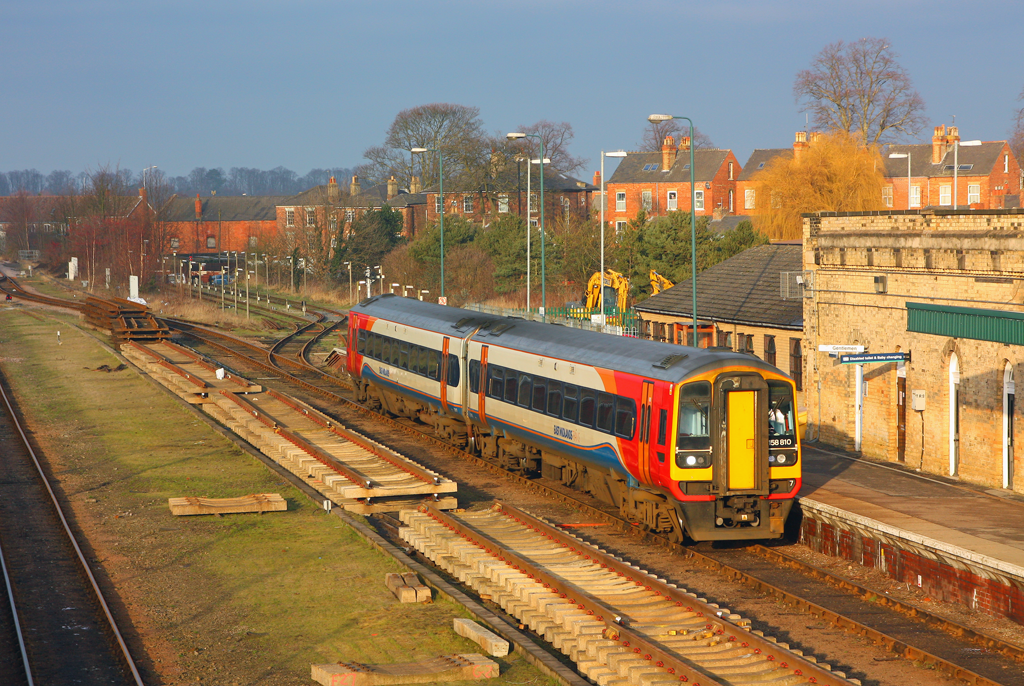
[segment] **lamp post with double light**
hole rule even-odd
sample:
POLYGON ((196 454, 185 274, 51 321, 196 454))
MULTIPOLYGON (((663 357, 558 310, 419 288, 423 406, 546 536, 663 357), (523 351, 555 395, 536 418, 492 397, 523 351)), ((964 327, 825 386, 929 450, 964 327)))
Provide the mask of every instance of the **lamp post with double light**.
POLYGON ((542 304, 540 310, 542 321, 546 321, 546 265, 545 258, 544 191, 544 148, 543 139, 540 134, 532 134, 521 132, 511 132, 507 134, 507 140, 516 140, 529 137, 536 138, 539 144, 540 172, 540 223, 541 245, 541 269, 542 291, 542 304))
POLYGON ((953 197, 953 201, 954 211, 958 210, 958 151, 960 146, 973 147, 983 145, 981 140, 960 141, 954 140, 954 161, 953 170, 954 174, 953 197))
POLYGON ((602 149, 600 167, 601 189, 600 194, 601 198, 600 215, 600 292, 599 296, 600 308, 600 321, 602 330, 604 330, 606 318, 604 297, 605 261, 605 208, 607 204, 604 162, 606 157, 619 158, 624 158, 628 154, 624 151, 615 151, 606 153, 602 149))
POLYGON ((907 204, 907 209, 910 210, 911 206, 911 154, 909 151, 906 153, 890 153, 888 157, 891 159, 899 159, 906 158, 907 160, 908 197, 907 204))
POLYGON ((436 148, 415 147, 410 149, 410 153, 415 154, 420 154, 429 152, 433 152, 437 153, 438 161, 440 209, 439 215, 440 235, 440 284, 441 292, 440 296, 442 300, 445 298, 445 272, 444 265, 445 261, 444 238, 444 207, 443 184, 443 156, 440 150, 436 148))
POLYGON ((682 119, 688 122, 690 142, 690 162, 689 167, 690 177, 691 253, 691 269, 692 277, 691 281, 692 291, 693 325, 693 347, 699 347, 697 308, 696 263, 696 243, 695 210, 694 163, 694 128, 692 120, 687 117, 678 116, 667 114, 652 114, 647 119, 652 123, 658 123, 676 119, 682 119))

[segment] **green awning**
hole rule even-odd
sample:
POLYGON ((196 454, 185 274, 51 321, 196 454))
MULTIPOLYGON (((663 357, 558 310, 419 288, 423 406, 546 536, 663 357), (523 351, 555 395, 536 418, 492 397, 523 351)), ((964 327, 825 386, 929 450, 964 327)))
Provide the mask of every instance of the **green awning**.
POLYGON ((907 331, 959 338, 990 341, 1016 345, 1024 345, 1024 313, 962 307, 906 302, 907 314, 907 331))

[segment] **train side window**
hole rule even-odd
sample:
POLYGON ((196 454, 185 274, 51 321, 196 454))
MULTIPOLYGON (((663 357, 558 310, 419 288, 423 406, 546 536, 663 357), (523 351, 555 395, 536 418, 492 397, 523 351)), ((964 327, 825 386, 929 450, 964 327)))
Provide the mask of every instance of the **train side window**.
POLYGON ((518 379, 519 375, 517 371, 510 369, 506 369, 503 401, 511 404, 515 404, 517 400, 518 384, 518 379))
POLYGON ((458 355, 450 353, 448 356, 448 367, 447 382, 449 386, 456 387, 460 384, 460 367, 458 355))
POLYGON ((532 397, 533 383, 531 376, 524 374, 519 377, 518 404, 520 406, 529 409, 532 397))
MULTIPOLYGON (((626 439, 632 439, 634 433, 634 429, 636 422, 636 405, 634 399, 621 396, 617 396, 615 406, 615 434, 626 439)), ((666 412, 662 410, 663 415, 667 416, 666 412)))
POLYGON ((374 340, 374 345, 373 350, 372 357, 377 360, 381 360, 382 358, 383 347, 384 341, 383 337, 378 334, 373 334, 374 340))
POLYGON ((436 381, 439 377, 438 370, 440 358, 440 354, 438 351, 428 350, 427 363, 427 377, 436 381))
POLYGON ((391 339, 391 347, 390 364, 397 367, 399 363, 400 355, 400 342, 396 339, 391 339))
POLYGON ((489 363, 488 368, 488 387, 487 396, 493 398, 500 400, 503 396, 504 372, 504 368, 489 363))
POLYGON ((711 448, 711 442, 709 422, 709 413, 711 401, 711 382, 701 381, 683 385, 679 395, 679 409, 677 447, 686 450, 694 450, 711 448))
POLYGON ((384 340, 381 361, 390 364, 391 348, 391 339, 383 336, 384 340))
POLYGON ((597 429, 603 432, 611 434, 614 428, 614 409, 615 405, 614 396, 604 392, 598 394, 597 429))
POLYGON ((479 392, 480 371, 480 360, 470 360, 468 374, 469 372, 469 384, 471 393, 476 394, 479 392))
POLYGON ((366 352, 367 331, 364 329, 359 329, 357 336, 357 349, 360 354, 365 354, 366 352))
POLYGON ((666 445, 668 417, 668 411, 665 409, 659 409, 659 426, 657 436, 657 443, 662 446, 666 445))
POLYGON ((562 401, 563 385, 561 381, 551 380, 548 384, 547 412, 550 416, 559 417, 562 409, 562 401))
POLYGON ((417 345, 413 347, 412 355, 412 359, 410 362, 410 368, 411 366, 417 375, 426 376, 427 359, 428 351, 422 346, 417 345))
POLYGON ((402 370, 409 370, 409 342, 400 342, 399 362, 398 365, 402 370))
POLYGON ((536 412, 543 414, 546 412, 547 404, 547 386, 548 380, 544 377, 538 377, 534 379, 532 409, 536 412))
POLYGON ((578 420, 578 387, 570 384, 565 384, 563 393, 562 406, 562 419, 574 423, 578 420))
POLYGON ((590 428, 594 427, 595 416, 596 412, 596 391, 589 389, 580 389, 579 412, 579 418, 578 423, 583 426, 590 428))

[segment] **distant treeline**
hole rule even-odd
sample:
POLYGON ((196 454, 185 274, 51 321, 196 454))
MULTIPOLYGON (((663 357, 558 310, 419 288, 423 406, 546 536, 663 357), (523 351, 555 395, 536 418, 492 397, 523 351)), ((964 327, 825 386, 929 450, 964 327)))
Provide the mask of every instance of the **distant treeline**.
MULTIPOLYGON (((223 168, 195 168, 186 176, 167 176, 158 169, 148 169, 144 172, 134 172, 126 168, 111 169, 120 179, 126 188, 134 188, 162 186, 166 196, 175 193, 182 196, 200 194, 208 197, 214 192, 218 195, 292 195, 327 182, 331 176, 336 177, 340 185, 346 188, 354 171, 348 168, 313 169, 303 176, 289 169, 280 166, 270 170, 240 167, 234 167, 225 173, 223 168)), ((14 195, 22 191, 35 195, 43 194, 62 195, 82 192, 93 172, 80 172, 76 174, 66 170, 57 170, 44 174, 34 169, 0 172, 0 196, 14 195)))

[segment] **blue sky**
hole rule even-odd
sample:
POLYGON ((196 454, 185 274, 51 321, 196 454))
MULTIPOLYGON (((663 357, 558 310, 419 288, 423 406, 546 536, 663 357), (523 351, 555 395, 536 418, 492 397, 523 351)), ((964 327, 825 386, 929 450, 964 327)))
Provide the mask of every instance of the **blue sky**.
POLYGON ((928 140, 931 126, 956 121, 964 138, 1006 139, 1024 82, 1019 46, 1024 10, 1021 0, 982 0, 972 3, 947 0, 820 0, 814 3, 785 0, 634 0, 625 3, 606 0, 456 0, 359 2, 316 0, 135 0, 0 0, 0 171, 26 168, 83 170, 109 164, 139 170, 153 164, 169 175, 185 175, 194 167, 287 167, 301 174, 315 167, 356 166, 366 148, 379 143, 399 110, 436 101, 477 106, 488 131, 507 132, 542 119, 571 122, 576 134, 572 154, 590 159, 584 179, 597 168, 600 149, 636 148, 650 112, 689 116, 719 147, 732 148, 743 163, 754 148, 788 147, 805 122, 791 93, 794 78, 828 42, 869 37, 888 37, 926 103, 929 125, 918 138, 928 140))

